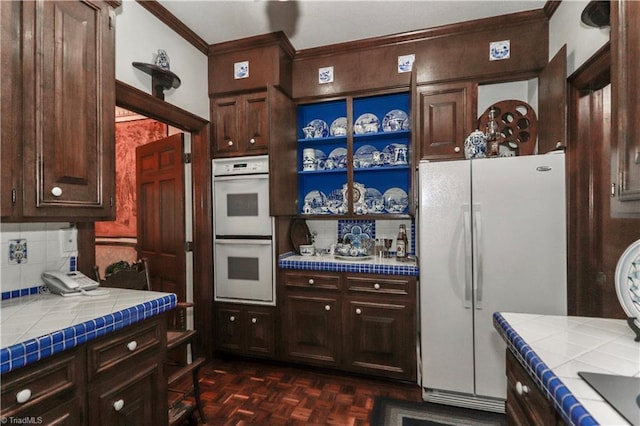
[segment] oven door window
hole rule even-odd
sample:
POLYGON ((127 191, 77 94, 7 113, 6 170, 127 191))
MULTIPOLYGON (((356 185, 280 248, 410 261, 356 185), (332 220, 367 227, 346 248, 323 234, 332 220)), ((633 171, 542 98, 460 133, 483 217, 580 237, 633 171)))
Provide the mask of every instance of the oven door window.
POLYGON ((269 214, 269 187, 267 175, 253 176, 238 176, 215 178, 214 183, 214 209, 215 231, 217 235, 271 236, 271 220, 269 214))
POLYGON ((215 247, 215 300, 247 301, 271 303, 273 299, 273 287, 272 244, 271 240, 216 240, 215 247))

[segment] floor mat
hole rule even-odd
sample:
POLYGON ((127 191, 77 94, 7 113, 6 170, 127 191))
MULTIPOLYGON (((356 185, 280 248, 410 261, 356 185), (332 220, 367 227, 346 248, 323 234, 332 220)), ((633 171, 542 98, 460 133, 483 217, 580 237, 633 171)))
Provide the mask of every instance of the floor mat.
POLYGON ((376 398, 370 421, 371 426, 506 426, 506 417, 502 414, 449 406, 425 402, 411 402, 394 400, 386 398, 376 398))

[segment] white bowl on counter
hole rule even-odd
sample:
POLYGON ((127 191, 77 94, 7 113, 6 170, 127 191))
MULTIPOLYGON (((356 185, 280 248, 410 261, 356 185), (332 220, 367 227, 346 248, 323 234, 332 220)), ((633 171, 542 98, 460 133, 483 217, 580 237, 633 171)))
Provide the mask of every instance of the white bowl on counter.
POLYGON ((301 245, 299 246, 300 254, 303 256, 313 256, 315 253, 315 247, 312 245, 301 245))

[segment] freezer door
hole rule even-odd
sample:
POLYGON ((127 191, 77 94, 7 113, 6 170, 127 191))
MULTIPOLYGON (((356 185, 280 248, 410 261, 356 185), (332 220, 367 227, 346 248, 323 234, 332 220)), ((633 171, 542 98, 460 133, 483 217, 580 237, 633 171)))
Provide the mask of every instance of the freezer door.
POLYGON ((497 311, 543 314, 566 315, 566 235, 564 154, 554 154, 472 161, 472 198, 474 229, 477 251, 475 255, 477 263, 474 286, 475 374, 476 394, 501 398, 506 397, 505 356, 505 345, 492 325, 492 314, 497 311))
POLYGON ((470 179, 470 161, 448 161, 444 162, 422 162, 419 166, 419 249, 422 376, 422 386, 426 388, 474 394, 472 299, 471 280, 470 179))

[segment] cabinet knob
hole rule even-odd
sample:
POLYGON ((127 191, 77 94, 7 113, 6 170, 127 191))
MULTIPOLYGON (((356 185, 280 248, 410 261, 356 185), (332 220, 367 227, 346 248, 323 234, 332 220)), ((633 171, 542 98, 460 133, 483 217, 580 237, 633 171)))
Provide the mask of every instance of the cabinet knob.
POLYGON ((516 390, 519 395, 525 395, 529 393, 529 389, 528 386, 524 385, 519 381, 516 384, 516 390))
POLYGON ((330 311, 331 310, 331 306, 329 305, 325 305, 325 309, 326 311, 330 311))
POLYGON ((124 400, 122 399, 118 399, 120 400, 115 401, 113 405, 115 411, 120 411, 124 406, 124 400))
POLYGON ((252 318, 251 321, 253 324, 257 323, 257 319, 256 318, 252 318))
POLYGON ((231 140, 228 141, 228 146, 233 146, 233 141, 231 140))
POLYGON ((51 189, 51 194, 56 197, 57 197, 61 196, 63 191, 62 190, 61 188, 56 186, 51 189))
POLYGON ((132 341, 127 344, 127 346, 128 350, 132 352, 136 350, 137 346, 137 342, 136 341, 132 341))
POLYGON ((378 290, 380 289, 380 285, 377 283, 375 283, 373 287, 374 287, 374 289, 378 290))
POLYGON ((20 404, 22 404, 26 402, 30 399, 32 394, 30 389, 27 388, 20 391, 16 394, 16 401, 20 404))
POLYGON ((310 285, 313 285, 314 284, 314 280, 310 278, 308 281, 309 286, 310 285))
POLYGON ((252 145, 256 143, 256 140, 253 138, 252 137, 249 141, 252 145))
POLYGON ((356 308, 355 313, 359 315, 363 312, 361 310, 360 308, 356 308))
POLYGON ((233 322, 235 321, 235 316, 230 316, 229 319, 232 323, 233 322))
POLYGON ((460 147, 456 146, 454 149, 455 154, 456 153, 459 153, 460 151, 460 147))

